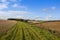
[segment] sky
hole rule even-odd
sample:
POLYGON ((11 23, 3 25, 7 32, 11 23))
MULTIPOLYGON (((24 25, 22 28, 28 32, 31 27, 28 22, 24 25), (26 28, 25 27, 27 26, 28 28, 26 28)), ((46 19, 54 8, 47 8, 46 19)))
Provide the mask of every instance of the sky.
POLYGON ((42 20, 60 20, 60 0, 0 0, 0 19, 4 19, 13 18, 18 18, 29 19, 42 20))

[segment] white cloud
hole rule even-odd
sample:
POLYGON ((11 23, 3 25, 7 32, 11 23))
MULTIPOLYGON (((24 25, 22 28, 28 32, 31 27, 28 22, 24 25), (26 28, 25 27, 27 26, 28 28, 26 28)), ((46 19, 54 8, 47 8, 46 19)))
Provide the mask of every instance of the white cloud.
POLYGON ((0 11, 0 14, 4 14, 6 12, 0 11))
POLYGON ((43 10, 43 12, 47 13, 51 13, 52 11, 56 9, 56 8, 57 7, 53 6, 49 9, 46 8, 41 10, 43 10), (51 9, 51 10, 50 11, 50 9, 51 9))
POLYGON ((30 14, 30 12, 24 11, 8 11, 8 13, 15 14, 30 14))
POLYGON ((23 16, 18 16, 15 18, 23 18, 23 16))
POLYGON ((27 7, 19 5, 21 6, 18 7, 27 9, 27 7))
POLYGON ((7 4, 0 4, 0 10, 6 8, 8 8, 7 4))
POLYGON ((25 17, 26 16, 21 16, 21 14, 25 14, 23 15, 28 14, 30 14, 30 12, 24 11, 7 11, 9 12, 4 11, 0 11, 0 19, 4 19, 11 18, 26 18, 27 20, 27 16, 25 17))
POLYGON ((43 18, 39 16, 37 16, 36 15, 35 20, 39 20, 43 18))
POLYGON ((51 10, 50 10, 46 8, 41 10, 44 10, 42 11, 49 14, 50 12, 51 14, 51 10))
POLYGON ((57 8, 54 6, 50 8, 53 10, 55 10, 57 8))
POLYGON ((8 0, 1 0, 1 2, 6 2, 8 0))
POLYGON ((48 20, 49 18, 50 17, 46 16, 45 19, 48 20))
POLYGON ((12 6, 12 7, 17 8, 19 8, 27 10, 28 8, 27 7, 22 5, 15 4, 13 5, 12 6))
POLYGON ((1 0, 2 3, 0 3, 0 10, 5 9, 3 8, 8 8, 8 6, 9 2, 6 0, 1 0))
POLYGON ((52 5, 51 10, 48 10, 47 8, 41 9, 46 12, 47 11, 55 10, 56 8, 57 7, 53 6, 52 5))
POLYGON ((4 11, 0 11, 0 14, 30 14, 32 12, 24 11, 6 11, 8 12, 4 11))
POLYGON ((45 9, 42 9, 42 11, 47 11, 46 7, 45 9))
POLYGON ((6 19, 7 17, 5 15, 6 12, 0 11, 0 19, 6 19))
MULTIPOLYGON (((8 5, 12 2, 10 2, 7 0, 1 0, 2 3, 0 3, 0 10, 7 8, 8 8, 8 5)), ((9 0, 11 1, 15 1, 13 2, 14 4, 9 6, 19 9, 18 8, 22 9, 27 10, 27 7, 23 5, 18 5, 18 3, 14 3, 14 2, 19 1, 17 0, 9 0)), ((21 1, 23 0, 19 0, 20 2, 21 1)))
POLYGON ((47 15, 45 19, 48 20, 51 18, 53 18, 53 16, 51 15, 48 16, 47 15))
POLYGON ((20 7, 16 4, 14 4, 13 7, 20 7))

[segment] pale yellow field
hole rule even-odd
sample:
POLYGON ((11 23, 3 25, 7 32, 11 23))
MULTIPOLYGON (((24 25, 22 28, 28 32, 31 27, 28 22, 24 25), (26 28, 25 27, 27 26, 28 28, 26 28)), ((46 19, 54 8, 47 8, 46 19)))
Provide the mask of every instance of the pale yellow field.
POLYGON ((60 32, 60 22, 46 22, 37 24, 36 25, 43 28, 53 30, 51 31, 56 31, 60 32))
POLYGON ((0 20, 0 35, 3 34, 14 25, 16 24, 16 21, 6 20, 0 20))

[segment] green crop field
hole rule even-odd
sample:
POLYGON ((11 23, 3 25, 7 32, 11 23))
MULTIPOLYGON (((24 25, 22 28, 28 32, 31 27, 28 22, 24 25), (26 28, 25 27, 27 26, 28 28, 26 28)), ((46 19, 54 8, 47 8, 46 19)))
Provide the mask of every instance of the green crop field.
POLYGON ((19 21, 15 24, 17 25, 15 25, 11 28, 3 35, 0 37, 0 40, 60 40, 60 37, 57 36, 47 30, 39 28, 35 26, 29 25, 28 23, 20 22, 19 21))

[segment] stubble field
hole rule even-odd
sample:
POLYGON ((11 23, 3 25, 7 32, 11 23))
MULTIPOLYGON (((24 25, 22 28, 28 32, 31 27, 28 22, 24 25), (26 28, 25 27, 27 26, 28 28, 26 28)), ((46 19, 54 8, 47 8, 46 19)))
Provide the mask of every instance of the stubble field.
POLYGON ((2 33, 3 35, 7 30, 8 32, 8 28, 9 30, 12 26, 16 24, 16 21, 6 20, 0 20, 0 37, 2 33))
POLYGON ((49 29, 53 31, 57 31, 60 32, 60 21, 56 22, 58 21, 54 22, 45 22, 37 24, 34 24, 45 29, 49 29))

